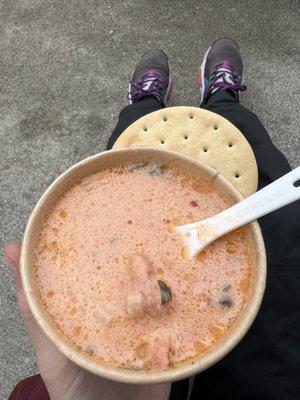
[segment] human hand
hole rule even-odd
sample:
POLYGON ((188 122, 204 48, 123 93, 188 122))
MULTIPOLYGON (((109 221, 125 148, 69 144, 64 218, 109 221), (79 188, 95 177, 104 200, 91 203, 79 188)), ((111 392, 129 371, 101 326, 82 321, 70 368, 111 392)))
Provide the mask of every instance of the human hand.
POLYGON ((19 308, 35 351, 39 371, 48 391, 51 400, 141 400, 167 400, 169 397, 171 384, 147 385, 133 385, 114 382, 94 375, 76 365, 63 355, 44 334, 34 319, 25 297, 22 285, 19 268, 19 263, 21 244, 16 242, 12 242, 6 246, 4 253, 7 260, 14 274, 17 297, 19 308))

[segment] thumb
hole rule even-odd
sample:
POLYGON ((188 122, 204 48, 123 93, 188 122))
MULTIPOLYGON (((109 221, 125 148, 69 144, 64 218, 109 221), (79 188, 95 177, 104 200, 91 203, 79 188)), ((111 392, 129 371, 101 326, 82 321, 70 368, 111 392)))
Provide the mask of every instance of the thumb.
MULTIPOLYGON (((31 312, 25 296, 20 275, 19 264, 21 244, 17 242, 12 242, 5 247, 4 254, 14 274, 17 297, 19 308, 25 324, 27 331, 35 350, 39 370, 48 389, 49 393, 55 393, 56 387, 56 382, 58 382, 59 378, 64 376, 64 383, 69 386, 78 372, 78 370, 75 364, 69 362, 64 355, 57 350, 55 346, 46 336, 42 331, 36 322, 31 312), (68 380, 65 376, 67 370, 68 380)), ((53 396, 53 398, 62 398, 62 396, 53 396)), ((65 386, 61 384, 64 389, 65 386)))
POLYGON ((22 284, 19 267, 20 254, 21 248, 21 243, 17 242, 11 242, 5 247, 4 252, 5 257, 13 272, 19 309, 27 329, 27 332, 37 352, 44 346, 47 339, 35 321, 32 314, 25 296, 22 284))

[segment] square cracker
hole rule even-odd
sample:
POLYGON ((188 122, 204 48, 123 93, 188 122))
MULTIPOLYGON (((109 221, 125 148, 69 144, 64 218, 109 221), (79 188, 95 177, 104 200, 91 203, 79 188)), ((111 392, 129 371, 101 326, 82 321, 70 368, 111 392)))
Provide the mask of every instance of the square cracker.
POLYGON ((258 178, 257 166, 254 154, 249 144, 241 132, 227 120, 219 115, 201 108, 181 106, 182 107, 171 107, 159 110, 146 115, 129 126, 119 137, 114 145, 114 149, 129 147, 157 147, 186 154, 212 167, 226 177, 239 191, 245 198, 257 190, 258 178))

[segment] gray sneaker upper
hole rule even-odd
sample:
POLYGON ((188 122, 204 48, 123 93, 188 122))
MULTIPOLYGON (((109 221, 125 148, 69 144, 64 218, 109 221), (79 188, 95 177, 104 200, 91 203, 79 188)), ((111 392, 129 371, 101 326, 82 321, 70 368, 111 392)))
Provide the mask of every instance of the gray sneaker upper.
POLYGON ((136 66, 134 73, 130 82, 130 86, 128 96, 127 96, 131 103, 135 102, 146 96, 155 96, 164 106, 166 101, 170 97, 171 89, 170 70, 167 55, 162 50, 156 49, 147 52, 142 56, 136 66))
POLYGON ((233 66, 233 71, 238 77, 242 77, 243 73, 243 64, 239 48, 235 41, 226 38, 222 38, 217 40, 212 44, 208 53, 205 67, 204 76, 209 82, 211 78, 214 70, 214 66, 218 64, 224 60, 226 60, 233 66))
POLYGON ((136 66, 132 79, 134 82, 138 83, 141 79, 147 72, 147 71, 152 70, 156 71, 159 75, 161 80, 166 82, 169 80, 169 76, 170 72, 169 67, 168 58, 164 51, 157 49, 153 49, 155 50, 150 50, 143 54, 136 66))

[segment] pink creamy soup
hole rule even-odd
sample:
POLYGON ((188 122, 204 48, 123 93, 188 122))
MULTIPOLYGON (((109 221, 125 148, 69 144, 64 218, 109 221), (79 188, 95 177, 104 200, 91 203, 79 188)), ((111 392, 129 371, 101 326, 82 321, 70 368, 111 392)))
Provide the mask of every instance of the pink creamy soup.
POLYGON ((37 284, 41 299, 52 322, 73 346, 98 362, 126 368, 155 370, 171 368, 192 358, 201 356, 224 337, 241 312, 249 289, 253 260, 245 229, 240 229, 215 242, 193 260, 186 260, 181 256, 183 245, 176 233, 171 233, 170 226, 206 218, 228 207, 224 199, 205 181, 166 165, 144 164, 138 163, 102 170, 83 179, 67 191, 55 205, 45 220, 35 246, 35 259, 37 284))

